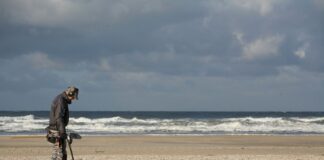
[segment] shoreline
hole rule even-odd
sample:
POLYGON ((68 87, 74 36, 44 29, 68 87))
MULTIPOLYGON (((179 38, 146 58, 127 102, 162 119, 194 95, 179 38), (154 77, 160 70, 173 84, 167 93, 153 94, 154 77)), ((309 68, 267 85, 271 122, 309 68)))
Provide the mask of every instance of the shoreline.
MULTIPOLYGON (((130 160, 134 159, 139 160, 158 160, 162 159, 179 160, 183 159, 200 160, 215 160, 226 159, 230 160, 234 159, 267 160, 283 159, 288 160, 324 160, 324 135, 310 136, 275 136, 253 135, 232 135, 210 136, 145 136, 141 135, 123 136, 85 136, 80 140, 74 140, 72 146, 75 159, 84 160, 125 159, 130 160)), ((52 145, 45 140, 45 136, 34 136, 0 136, 0 160, 5 159, 19 160, 24 159, 50 159, 52 145)), ((69 150, 67 149, 69 155, 69 150)))
MULTIPOLYGON (((174 137, 184 136, 183 137, 189 136, 198 137, 212 137, 231 136, 263 136, 286 137, 292 136, 299 137, 303 137, 312 136, 317 137, 315 136, 324 137, 324 134, 81 134, 83 133, 79 134, 83 137, 114 137, 118 136, 122 137, 141 136, 148 136, 157 137, 162 136, 167 137, 165 136, 174 137)), ((43 134, 0 134, 0 137, 17 137, 21 136, 28 137, 28 136, 35 137, 41 137, 46 135, 45 131, 43 134)), ((79 133, 77 132, 67 132, 70 133, 79 133)))

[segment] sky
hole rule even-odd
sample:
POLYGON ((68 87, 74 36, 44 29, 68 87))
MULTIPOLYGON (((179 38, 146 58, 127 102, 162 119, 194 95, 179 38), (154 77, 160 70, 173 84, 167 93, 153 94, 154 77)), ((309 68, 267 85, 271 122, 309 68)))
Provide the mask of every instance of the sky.
POLYGON ((324 111, 324 0, 318 0, 200 0, 23 0, 0 0, 0 110, 49 110, 52 100, 69 86, 74 85, 80 89, 79 100, 72 103, 69 110, 116 111, 324 111))

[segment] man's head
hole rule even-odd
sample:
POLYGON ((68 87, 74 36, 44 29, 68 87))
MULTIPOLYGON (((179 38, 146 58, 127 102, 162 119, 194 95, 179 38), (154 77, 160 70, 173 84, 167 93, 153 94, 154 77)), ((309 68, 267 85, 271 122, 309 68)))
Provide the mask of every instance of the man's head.
POLYGON ((78 97, 79 89, 74 86, 71 86, 66 89, 68 90, 65 90, 66 95, 67 95, 70 100, 74 100, 74 99, 78 100, 78 97))

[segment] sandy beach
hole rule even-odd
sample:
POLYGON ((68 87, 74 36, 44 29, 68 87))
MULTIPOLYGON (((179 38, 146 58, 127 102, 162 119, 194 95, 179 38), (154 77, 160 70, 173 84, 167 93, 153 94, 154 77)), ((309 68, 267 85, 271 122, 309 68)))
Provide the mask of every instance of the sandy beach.
MULTIPOLYGON (((104 136, 100 137, 92 136, 87 136, 80 140, 75 140, 72 144, 75 160, 105 160, 109 159, 114 160, 284 160, 324 160, 324 136, 104 136)), ((50 159, 51 149, 52 145, 45 141, 45 138, 41 136, 0 136, 0 160, 6 160, 10 159, 15 160, 37 160, 50 159)))

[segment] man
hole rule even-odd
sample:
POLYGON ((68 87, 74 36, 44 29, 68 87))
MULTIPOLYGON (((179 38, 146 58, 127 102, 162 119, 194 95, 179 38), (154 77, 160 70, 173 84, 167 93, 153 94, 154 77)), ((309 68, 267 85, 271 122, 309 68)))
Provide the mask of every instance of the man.
POLYGON ((51 107, 50 116, 49 127, 47 128, 49 133, 54 139, 53 143, 54 143, 52 155, 52 160, 66 160, 67 158, 66 145, 66 140, 67 136, 66 131, 66 126, 68 125, 69 119, 69 110, 68 105, 72 103, 73 100, 78 99, 78 97, 79 89, 73 86, 67 88, 64 92, 58 95, 53 101, 51 107))

